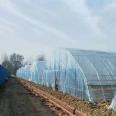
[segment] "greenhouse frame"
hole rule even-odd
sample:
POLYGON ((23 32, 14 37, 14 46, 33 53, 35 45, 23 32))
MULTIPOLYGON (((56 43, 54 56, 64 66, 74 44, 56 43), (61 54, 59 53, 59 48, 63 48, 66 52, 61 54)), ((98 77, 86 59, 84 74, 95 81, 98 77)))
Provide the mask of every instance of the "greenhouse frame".
POLYGON ((114 97, 116 90, 116 55, 115 53, 111 53, 95 51, 72 49, 66 48, 68 49, 62 49, 56 50, 49 60, 43 61, 35 62, 31 65, 26 65, 28 66, 23 67, 17 71, 17 76, 27 80, 33 81, 33 82, 50 87, 55 90, 61 91, 68 94, 79 97, 80 99, 94 102, 104 100, 110 100, 114 97))

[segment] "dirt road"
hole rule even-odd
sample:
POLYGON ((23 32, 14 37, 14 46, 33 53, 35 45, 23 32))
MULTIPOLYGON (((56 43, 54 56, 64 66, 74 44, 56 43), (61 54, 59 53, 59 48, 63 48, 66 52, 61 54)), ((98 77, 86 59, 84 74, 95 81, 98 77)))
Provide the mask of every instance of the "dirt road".
POLYGON ((15 78, 11 78, 7 83, 4 89, 0 89, 0 116, 56 116, 56 114, 43 102, 42 101, 40 98, 32 95, 22 86, 17 82, 15 78))

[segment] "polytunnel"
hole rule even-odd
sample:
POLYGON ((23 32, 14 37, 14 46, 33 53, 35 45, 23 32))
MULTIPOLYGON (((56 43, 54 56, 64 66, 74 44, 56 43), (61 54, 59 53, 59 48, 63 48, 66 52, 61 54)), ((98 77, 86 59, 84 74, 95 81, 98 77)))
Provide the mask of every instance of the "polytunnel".
POLYGON ((49 60, 45 61, 43 61, 35 62, 28 66, 23 67, 17 71, 17 76, 34 82, 51 88, 55 90, 58 90, 71 95, 76 96, 83 100, 86 100, 94 102, 104 100, 112 100, 116 91, 116 55, 115 53, 111 53, 95 51, 84 50, 74 49, 70 49, 66 48, 68 49, 62 49, 56 50, 49 60))
POLYGON ((43 78, 44 72, 46 68, 46 62, 44 61, 38 61, 40 62, 37 61, 33 62, 33 63, 29 65, 25 65, 25 66, 20 68, 17 72, 17 76, 20 78, 22 78, 26 80, 34 82, 38 84, 42 84, 43 82, 43 78))
POLYGON ((113 98, 116 91, 116 55, 115 53, 111 53, 95 51, 84 50, 74 49, 70 49, 66 48, 68 49, 64 49, 56 50, 56 51, 52 57, 48 64, 48 69, 50 70, 54 70, 55 75, 54 77, 57 81, 56 83, 59 90, 72 95, 80 97, 82 99, 92 101, 110 100, 113 98))
POLYGON ((33 63, 31 67, 31 75, 32 81, 36 83, 41 84, 43 83, 43 78, 44 72, 46 68, 46 61, 37 61, 33 63))

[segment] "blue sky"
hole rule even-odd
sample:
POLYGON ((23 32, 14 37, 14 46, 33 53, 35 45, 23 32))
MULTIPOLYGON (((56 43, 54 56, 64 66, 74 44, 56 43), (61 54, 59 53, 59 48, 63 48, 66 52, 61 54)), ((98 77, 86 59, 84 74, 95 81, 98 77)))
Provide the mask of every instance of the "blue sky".
POLYGON ((107 51, 111 51, 116 52, 116 0, 0 0, 0 54, 7 53, 9 54, 15 52, 23 54, 28 57, 33 56, 44 53, 47 54, 52 50, 62 47, 66 47, 97 50, 107 51))

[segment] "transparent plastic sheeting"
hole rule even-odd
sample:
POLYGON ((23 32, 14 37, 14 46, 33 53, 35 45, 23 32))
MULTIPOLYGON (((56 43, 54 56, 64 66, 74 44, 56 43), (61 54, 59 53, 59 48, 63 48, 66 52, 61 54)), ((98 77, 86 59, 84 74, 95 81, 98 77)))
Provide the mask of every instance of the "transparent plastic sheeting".
POLYGON ((50 59, 45 62, 45 61, 34 62, 32 65, 27 65, 24 67, 20 68, 17 72, 17 76, 36 83, 50 87, 55 90, 63 91, 65 93, 76 96, 82 99, 92 101, 107 100, 112 99, 115 93, 116 89, 116 54, 112 53, 101 52, 93 51, 88 51, 73 49, 61 49, 56 51, 50 59))

